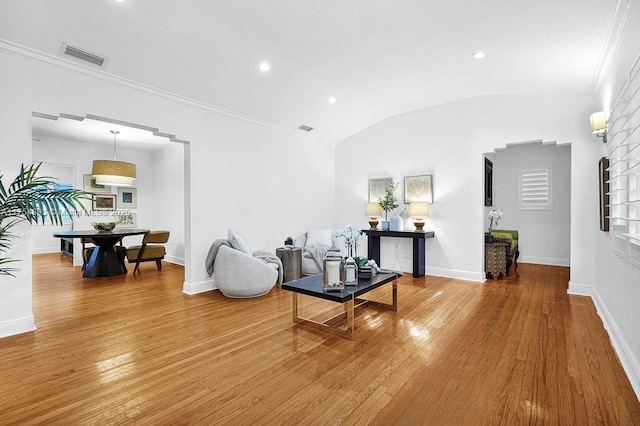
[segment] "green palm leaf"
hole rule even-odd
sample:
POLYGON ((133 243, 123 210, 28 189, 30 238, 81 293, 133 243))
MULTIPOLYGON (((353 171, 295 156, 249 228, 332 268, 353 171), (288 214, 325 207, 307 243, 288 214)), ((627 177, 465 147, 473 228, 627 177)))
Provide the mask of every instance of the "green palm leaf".
MULTIPOLYGON (((72 189, 54 190, 55 178, 37 176, 41 163, 26 166, 22 165, 19 173, 7 189, 2 180, 4 176, 0 175, 0 253, 8 251, 10 247, 10 240, 17 237, 9 231, 12 227, 21 222, 26 221, 32 224, 44 224, 47 220, 53 225, 62 225, 64 215, 78 215, 81 211, 88 213, 81 200, 91 200, 91 194, 80 190, 72 189)), ((4 267, 5 264, 17 261, 11 259, 0 257, 0 275, 10 275, 18 269, 4 267)))

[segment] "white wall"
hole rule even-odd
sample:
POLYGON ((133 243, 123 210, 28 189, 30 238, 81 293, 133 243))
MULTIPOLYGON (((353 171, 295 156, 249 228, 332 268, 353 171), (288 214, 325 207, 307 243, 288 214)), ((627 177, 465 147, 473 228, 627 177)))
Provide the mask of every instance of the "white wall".
MULTIPOLYGON (((584 282, 572 276, 570 291, 575 293, 591 295, 593 298, 618 354, 637 395, 640 397, 640 334, 637 329, 640 322, 640 312, 638 305, 640 298, 640 270, 613 254, 610 234, 599 230, 598 221, 591 225, 593 229, 592 243, 596 250, 596 255, 593 260, 593 274, 595 278, 592 282, 584 282)), ((627 78, 636 61, 640 60, 640 27, 640 3, 632 2, 625 27, 615 47, 610 65, 596 94, 592 107, 592 112, 610 109, 613 99, 627 78)), ((598 160, 606 154, 603 144, 597 139, 594 148, 584 160, 589 166, 591 173, 589 185, 597 185, 598 171, 598 160)), ((598 208, 596 199, 594 209, 598 208)))
MULTIPOLYGON (((302 232, 311 224, 327 227, 334 227, 334 147, 318 143, 312 137, 224 114, 213 107, 196 103, 176 96, 168 97, 160 93, 102 73, 66 63, 60 59, 20 49, 0 41, 0 126, 3 130, 0 141, 3 154, 0 158, 0 169, 6 177, 16 173, 20 164, 32 161, 31 133, 31 112, 35 111, 52 114, 67 113, 81 116, 91 114, 154 127, 190 142, 190 180, 187 184, 188 209, 185 215, 189 229, 185 236, 185 291, 194 292, 213 288, 215 284, 206 274, 205 259, 213 239, 225 237, 230 226, 241 230, 255 249, 273 249, 282 244, 283 236, 302 232)), ((0 337, 34 329, 31 302, 31 226, 18 228, 20 239, 15 241, 9 256, 23 260, 17 278, 0 277, 0 337)))
POLYGON ((519 230, 520 262, 562 266, 570 266, 570 203, 571 147, 536 142, 510 146, 506 149, 497 151, 495 157, 494 166, 494 208, 502 209, 504 216, 493 229, 514 229, 519 230), (519 189, 519 168, 539 165, 550 165, 552 169, 553 210, 518 210, 519 189))
MULTIPOLYGON (((368 178, 389 176, 400 182, 404 176, 433 172, 433 203, 424 229, 435 231, 435 238, 427 241, 427 274, 483 281, 483 238, 485 219, 484 194, 484 154, 509 143, 537 140, 573 143, 579 159, 584 146, 595 143, 586 124, 591 102, 587 96, 489 96, 469 99, 390 118, 349 138, 338 145, 336 151, 336 184, 337 223, 341 225, 352 222, 366 227, 363 207, 367 196, 368 178)), ((578 208, 585 221, 576 225, 578 238, 592 232, 591 223, 597 220, 597 210, 593 210, 592 203, 598 198, 580 190, 572 193, 571 206, 578 208)), ((411 240, 383 239, 381 264, 388 267, 395 262, 394 244, 399 243, 399 265, 407 272, 411 270, 411 240)), ((594 262, 593 246, 585 247, 585 256, 572 265, 577 271, 594 262)), ((574 174, 592 171, 572 165, 572 180, 584 181, 584 176, 574 174)), ((397 192, 399 197, 403 192, 402 184, 397 192)), ((598 190, 596 186, 584 189, 589 191, 598 190)))
POLYGON ((165 258, 173 263, 184 264, 185 251, 184 200, 184 146, 180 143, 172 143, 152 153, 154 192, 151 208, 153 214, 151 218, 151 229, 165 229, 171 232, 169 241, 166 245, 167 253, 165 258))

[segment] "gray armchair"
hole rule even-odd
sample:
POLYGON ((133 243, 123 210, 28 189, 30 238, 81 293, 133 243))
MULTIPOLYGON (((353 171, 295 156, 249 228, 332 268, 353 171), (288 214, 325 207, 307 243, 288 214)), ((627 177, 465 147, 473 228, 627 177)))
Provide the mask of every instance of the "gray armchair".
POLYGON ((301 271, 303 275, 312 275, 322 273, 322 259, 326 253, 327 250, 332 247, 340 247, 340 241, 337 236, 335 236, 331 230, 323 230, 328 231, 331 236, 330 238, 330 245, 326 244, 329 241, 325 241, 325 244, 320 244, 312 247, 307 247, 307 237, 308 233, 304 233, 298 236, 294 241, 294 246, 297 247, 302 248, 302 253, 301 271))

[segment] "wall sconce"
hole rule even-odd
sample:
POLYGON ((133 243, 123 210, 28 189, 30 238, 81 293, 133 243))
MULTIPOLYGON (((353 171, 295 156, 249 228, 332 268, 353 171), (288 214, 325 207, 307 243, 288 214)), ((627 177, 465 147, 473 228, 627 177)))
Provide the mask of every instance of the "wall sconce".
POLYGON ((607 143, 607 121, 609 118, 609 113, 606 111, 599 111, 591 114, 590 119, 590 126, 593 134, 603 139, 603 143, 607 143))
POLYGON ((423 231, 423 226, 424 228, 425 223, 423 218, 428 216, 429 208, 429 203, 423 202, 416 202, 410 203, 409 212, 409 216, 415 218, 414 221, 415 231, 423 231))
POLYGON ((376 230, 379 222, 377 218, 382 216, 382 208, 379 203, 366 203, 365 208, 365 214, 370 217, 369 222, 370 226, 370 230, 376 230))

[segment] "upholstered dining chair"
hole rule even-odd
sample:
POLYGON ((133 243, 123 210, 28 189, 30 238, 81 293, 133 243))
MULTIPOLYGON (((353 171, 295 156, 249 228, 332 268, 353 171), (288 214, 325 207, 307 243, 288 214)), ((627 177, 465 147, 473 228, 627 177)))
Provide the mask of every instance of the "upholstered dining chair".
POLYGON ((157 231, 151 231, 144 235, 141 245, 131 246, 126 249, 126 256, 130 264, 135 262, 134 273, 137 271, 141 262, 151 261, 155 261, 158 270, 162 270, 162 265, 161 261, 164 257, 166 253, 166 249, 164 245, 168 240, 170 235, 170 231, 162 230, 157 231))

